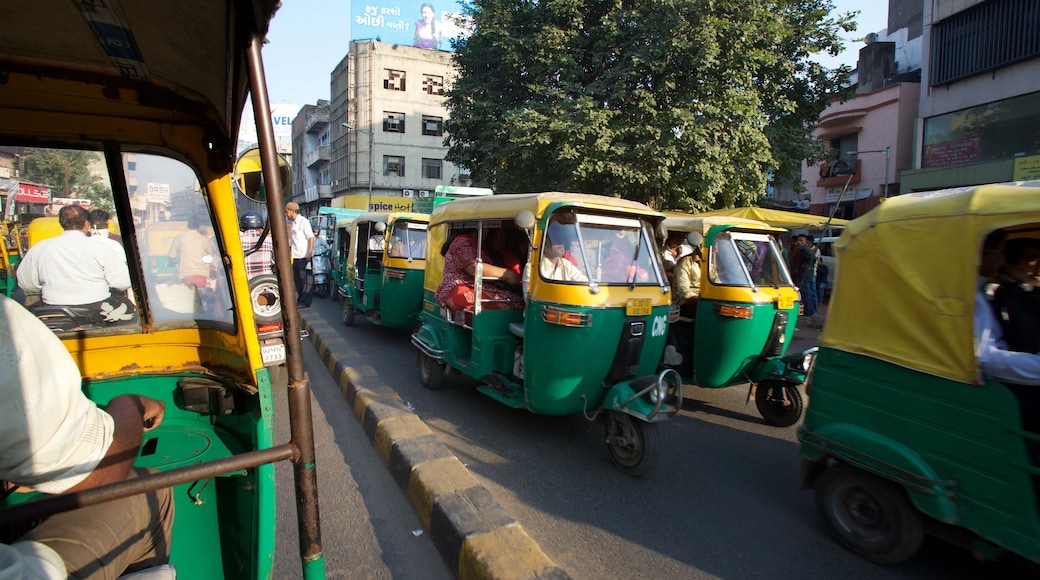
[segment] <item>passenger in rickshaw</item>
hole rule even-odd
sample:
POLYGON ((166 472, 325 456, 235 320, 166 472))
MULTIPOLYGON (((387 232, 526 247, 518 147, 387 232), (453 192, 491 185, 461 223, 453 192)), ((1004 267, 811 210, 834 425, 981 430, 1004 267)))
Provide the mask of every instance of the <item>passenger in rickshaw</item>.
POLYGON ((520 259, 515 251, 509 247, 508 236, 505 226, 488 230, 484 242, 482 260, 489 263, 498 264, 507 269, 512 271, 518 275, 522 274, 522 268, 520 259))
POLYGON ((1011 350, 1032 353, 1040 352, 1040 279, 1040 239, 1030 238, 1016 238, 1005 242, 999 287, 994 292, 992 306, 1001 324, 1004 338, 1011 350))
POLYGON ((687 242, 682 242, 679 247, 679 251, 676 264, 673 270, 673 304, 679 306, 681 316, 688 318, 696 318, 696 306, 699 299, 701 268, 700 247, 691 245, 687 242))
POLYGON ((572 260, 567 258, 568 250, 573 240, 573 225, 566 225, 556 222, 550 222, 545 239, 545 245, 542 251, 539 269, 542 277, 549 280, 569 282, 588 282, 588 277, 572 260))
MULTIPOLYGON (((79 491, 137 476, 132 468, 143 433, 157 428, 164 419, 164 403, 147 397, 129 394, 114 397, 103 411, 83 394, 78 366, 59 339, 39 320, 15 302, 0 295, 0 358, 6 371, 0 378, 0 499, 16 492, 35 491, 51 494, 79 491)), ((172 490, 168 488, 53 515, 35 525, 0 528, 0 577, 29 578, 114 578, 122 574, 166 564, 169 560, 173 510, 172 490)))
POLYGON ((609 254, 603 265, 603 282, 612 283, 632 283, 636 281, 642 282, 649 280, 649 272, 638 265, 637 259, 641 257, 636 254, 636 247, 632 241, 641 234, 635 230, 626 231, 617 229, 614 233, 614 238, 610 246, 609 254))
MULTIPOLYGON (((441 253, 445 257, 443 279, 435 294, 437 303, 453 311, 472 309, 475 298, 475 277, 478 254, 476 229, 468 229, 460 232, 443 245, 441 253)), ((482 303, 484 308, 494 309, 522 308, 524 299, 516 292, 484 283, 482 287, 482 303)), ((481 257, 484 279, 499 280, 509 285, 519 286, 521 282, 520 275, 504 266, 486 262, 481 257)))
POLYGON ((131 284, 125 253, 106 243, 90 243, 87 236, 90 226, 88 210, 78 205, 69 205, 59 210, 59 223, 64 231, 57 237, 40 241, 27 252, 19 265, 17 280, 20 287, 27 293, 40 293, 44 306, 75 306, 85 324, 98 324, 132 319, 134 308, 126 293, 131 284))

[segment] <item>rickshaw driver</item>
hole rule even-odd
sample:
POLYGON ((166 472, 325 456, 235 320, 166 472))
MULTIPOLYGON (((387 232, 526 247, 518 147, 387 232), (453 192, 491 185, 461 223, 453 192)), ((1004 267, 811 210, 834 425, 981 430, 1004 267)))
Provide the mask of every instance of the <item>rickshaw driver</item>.
MULTIPOLYGON (((164 419, 164 403, 150 398, 131 394, 114 397, 103 411, 83 394, 78 366, 59 339, 38 319, 11 299, 0 296, 0 362, 7 370, 0 378, 0 494, 32 490, 52 494, 79 491, 135 477, 131 468, 145 432, 157 428, 164 419)), ((172 490, 167 488, 51 516, 19 537, 3 537, 0 547, 0 578, 114 577, 127 572, 159 566, 169 561, 173 511, 172 490)), ((19 534, 24 532, 4 529, 3 533, 19 534)))
POLYGON ((551 222, 546 235, 546 246, 542 253, 539 269, 542 277, 551 280, 570 282, 588 282, 588 278, 567 256, 567 247, 571 245, 571 237, 565 233, 565 226, 557 222, 551 222))

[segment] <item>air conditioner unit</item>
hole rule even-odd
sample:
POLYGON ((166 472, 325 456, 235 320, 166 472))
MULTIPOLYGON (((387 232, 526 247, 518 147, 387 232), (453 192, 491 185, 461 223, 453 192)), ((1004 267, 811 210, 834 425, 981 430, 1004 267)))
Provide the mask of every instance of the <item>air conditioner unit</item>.
MULTIPOLYGON (((403 189, 402 192, 403 197, 409 198, 413 197, 414 193, 414 190, 410 189, 403 189)), ((422 192, 420 192, 420 197, 422 194, 422 192)))
POLYGON ((418 194, 420 198, 425 198, 430 196, 430 191, 428 190, 420 190, 419 189, 418 194))

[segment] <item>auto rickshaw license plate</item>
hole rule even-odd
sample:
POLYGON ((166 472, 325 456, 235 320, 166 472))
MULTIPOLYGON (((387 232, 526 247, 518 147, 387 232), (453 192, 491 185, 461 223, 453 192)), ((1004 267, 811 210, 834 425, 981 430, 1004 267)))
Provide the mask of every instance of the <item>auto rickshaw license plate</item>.
POLYGON ((778 299, 778 309, 785 310, 792 309, 794 305, 794 301, 793 297, 787 296, 780 296, 778 299))
POLYGON ((262 360, 265 365, 285 363, 286 357, 286 353, 284 344, 276 344, 274 345, 261 346, 261 352, 262 360))
POLYGON ((628 299, 626 303, 626 316, 641 316, 651 314, 652 308, 652 303, 650 298, 636 298, 634 299, 628 299))

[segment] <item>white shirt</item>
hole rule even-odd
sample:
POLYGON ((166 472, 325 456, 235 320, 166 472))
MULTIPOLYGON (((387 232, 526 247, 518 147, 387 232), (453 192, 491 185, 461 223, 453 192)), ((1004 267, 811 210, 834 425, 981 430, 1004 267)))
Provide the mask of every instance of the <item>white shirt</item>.
POLYGON ((69 230, 56 237, 40 241, 27 252, 18 268, 18 285, 27 292, 40 292, 44 303, 54 305, 77 305, 96 303, 111 296, 110 288, 125 290, 130 287, 131 283, 124 252, 115 250, 111 244, 90 242, 84 232, 69 230))
POLYGON ((81 392, 81 372, 61 341, 37 318, 13 300, 0 295, 0 368, 5 369, 0 375, 0 478, 47 493, 61 493, 81 482, 99 464, 112 442, 114 425, 112 417, 100 409, 81 392))
POLYGON ((1040 354, 1010 351, 1003 339, 1001 327, 993 312, 987 296, 981 288, 983 280, 979 282, 980 289, 976 291, 974 315, 974 322, 976 354, 985 376, 998 381, 1022 385, 1040 385, 1040 354))
POLYGON ((571 262, 565 258, 557 258, 555 263, 550 259, 543 256, 540 263, 540 270, 542 277, 550 280, 554 280, 572 282, 587 282, 588 278, 580 269, 571 262))
POLYGON ((292 224, 290 234, 291 257, 294 259, 301 259, 306 258, 309 250, 309 242, 314 236, 309 220, 298 213, 292 224))

